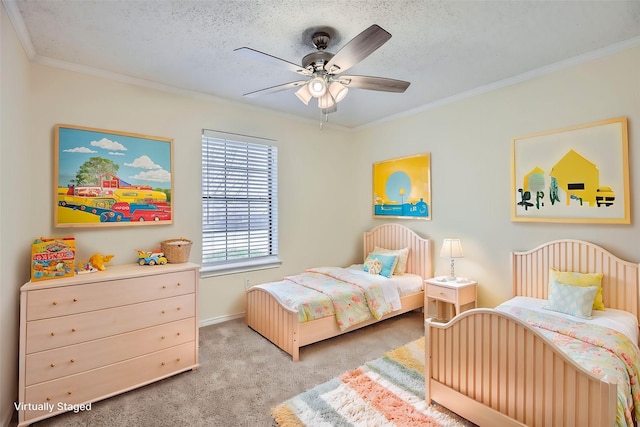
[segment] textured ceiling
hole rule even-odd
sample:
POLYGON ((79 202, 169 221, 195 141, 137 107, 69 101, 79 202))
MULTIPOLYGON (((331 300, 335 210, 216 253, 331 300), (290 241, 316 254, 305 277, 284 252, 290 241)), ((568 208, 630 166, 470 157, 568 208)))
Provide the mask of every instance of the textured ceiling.
POLYGON ((355 127, 507 81, 516 79, 596 51, 600 52, 640 45, 640 1, 523 1, 329 0, 322 1, 292 0, 180 1, 3 0, 28 54, 35 61, 134 81, 138 79, 245 103, 320 121, 320 111, 311 103, 307 107, 297 99, 293 90, 251 98, 242 97, 244 93, 297 80, 299 75, 234 53, 235 48, 246 46, 295 63, 315 49, 310 40, 310 29, 328 25, 336 32, 327 50, 333 53, 370 25, 378 24, 393 35, 389 41, 363 61, 349 70, 349 74, 378 76, 410 81, 410 87, 402 94, 352 89, 337 111, 329 116, 330 123, 348 127, 355 127))

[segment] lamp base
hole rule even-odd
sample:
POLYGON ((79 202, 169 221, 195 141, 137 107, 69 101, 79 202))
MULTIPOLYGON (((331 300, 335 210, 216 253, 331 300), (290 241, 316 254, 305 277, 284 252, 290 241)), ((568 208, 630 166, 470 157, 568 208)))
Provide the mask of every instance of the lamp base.
POLYGON ((458 277, 451 275, 445 277, 446 281, 456 281, 458 277))

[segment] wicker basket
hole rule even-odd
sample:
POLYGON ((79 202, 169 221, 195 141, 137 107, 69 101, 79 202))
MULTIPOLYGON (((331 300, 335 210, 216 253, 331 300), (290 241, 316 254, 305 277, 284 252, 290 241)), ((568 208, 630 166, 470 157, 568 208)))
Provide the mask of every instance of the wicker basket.
POLYGON ((187 239, 182 238, 178 239, 165 240, 161 242, 161 249, 167 259, 168 263, 183 263, 188 262, 192 242, 187 239))

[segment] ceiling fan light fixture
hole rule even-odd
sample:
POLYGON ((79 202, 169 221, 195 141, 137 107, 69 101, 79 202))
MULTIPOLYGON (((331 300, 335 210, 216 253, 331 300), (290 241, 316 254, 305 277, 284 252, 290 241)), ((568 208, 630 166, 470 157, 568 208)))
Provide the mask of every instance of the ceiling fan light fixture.
POLYGON ((303 84, 295 93, 295 95, 306 105, 308 105, 312 97, 312 95, 307 84, 303 84))
POLYGON ((321 76, 317 76, 311 79, 307 85, 310 93, 313 97, 318 98, 322 97, 327 91, 327 86, 325 80, 321 76))
POLYGON ((332 96, 335 100, 336 104, 343 100, 346 96, 348 92, 348 88, 344 85, 337 81, 335 81, 331 83, 329 87, 329 91, 332 96))
POLYGON ((328 109, 334 106, 335 105, 335 101, 331 94, 332 93, 326 92, 324 95, 318 98, 318 108, 323 109, 328 109))

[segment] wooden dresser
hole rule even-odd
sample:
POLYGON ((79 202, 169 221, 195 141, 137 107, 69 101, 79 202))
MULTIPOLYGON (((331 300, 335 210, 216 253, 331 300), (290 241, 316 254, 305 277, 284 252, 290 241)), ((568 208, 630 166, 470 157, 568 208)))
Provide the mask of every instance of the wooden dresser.
POLYGON ((199 266, 191 263, 149 266, 133 264, 108 266, 106 271, 66 278, 26 283, 21 289, 18 419, 20 427, 69 410, 88 409, 79 405, 103 399, 153 382, 172 375, 198 367, 198 328, 197 311, 199 266))

